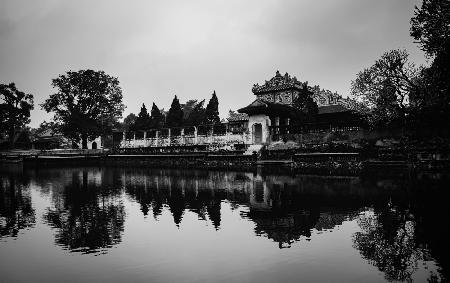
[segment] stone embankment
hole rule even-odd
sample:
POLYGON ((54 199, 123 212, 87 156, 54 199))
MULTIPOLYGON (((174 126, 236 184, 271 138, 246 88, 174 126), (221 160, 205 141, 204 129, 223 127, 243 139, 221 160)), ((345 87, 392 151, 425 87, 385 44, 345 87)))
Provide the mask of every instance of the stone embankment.
POLYGON ((349 175, 356 176, 364 174, 373 175, 406 175, 416 171, 435 171, 442 172, 450 170, 450 161, 446 152, 434 153, 408 151, 408 155, 400 154, 398 150, 380 150, 369 152, 362 150, 352 150, 341 148, 317 147, 319 148, 303 149, 264 150, 247 156, 244 150, 238 151, 222 151, 216 152, 193 149, 184 151, 179 148, 148 152, 145 148, 137 149, 122 149, 113 151, 105 150, 62 150, 40 151, 13 151, 0 153, 0 163, 4 164, 15 163, 22 163, 33 166, 75 166, 86 165, 113 166, 137 166, 191 168, 230 170, 243 170, 252 171, 262 167, 296 173, 330 175, 349 175))

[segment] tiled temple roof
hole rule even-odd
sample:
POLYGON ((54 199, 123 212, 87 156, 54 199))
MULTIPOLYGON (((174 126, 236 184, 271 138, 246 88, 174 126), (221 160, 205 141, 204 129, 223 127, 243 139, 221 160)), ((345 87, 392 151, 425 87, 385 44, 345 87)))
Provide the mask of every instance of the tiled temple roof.
POLYGON ((232 111, 229 112, 229 117, 226 119, 230 122, 243 121, 248 121, 249 118, 247 114, 243 113, 239 113, 232 111))
MULTIPOLYGON (((265 114, 274 113, 281 113, 289 115, 296 111, 292 106, 277 103, 273 103, 257 99, 247 106, 238 110, 239 113, 253 114, 258 113, 267 113, 265 114)), ((335 105, 318 106, 318 115, 325 114, 329 114, 353 111, 341 104, 333 104, 335 105)))
POLYGON ((344 106, 340 104, 333 104, 335 105, 330 105, 322 106, 318 107, 318 114, 329 114, 331 113, 346 112, 351 110, 349 109, 344 106))
POLYGON ((245 113, 249 115, 260 114, 274 114, 287 115, 287 116, 291 115, 297 111, 296 109, 289 105, 264 101, 260 99, 257 99, 247 106, 238 110, 239 113, 245 113))
POLYGON ((300 90, 303 86, 303 84, 299 81, 298 81, 296 77, 291 77, 287 72, 284 76, 282 75, 281 75, 279 71, 277 71, 275 76, 268 81, 265 81, 264 85, 254 84, 252 90, 254 94, 267 92, 278 91, 282 90, 295 88, 300 90))

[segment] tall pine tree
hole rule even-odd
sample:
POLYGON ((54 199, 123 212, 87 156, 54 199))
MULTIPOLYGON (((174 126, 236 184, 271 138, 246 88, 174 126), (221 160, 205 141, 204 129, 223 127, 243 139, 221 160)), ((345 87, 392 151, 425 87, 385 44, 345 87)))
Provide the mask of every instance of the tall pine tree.
POLYGON ((205 124, 215 124, 220 122, 220 120, 218 108, 219 103, 215 91, 214 91, 210 100, 209 101, 205 111, 205 120, 204 118, 205 124))
POLYGON ((179 100, 176 95, 175 95, 168 113, 166 121, 166 126, 169 127, 178 127, 182 126, 183 120, 183 111, 179 102, 179 100))
POLYGON ((151 111, 151 128, 157 128, 157 129, 161 128, 164 123, 164 118, 160 110, 155 103, 153 103, 151 111))
POLYGON ((143 103, 139 114, 138 115, 135 122, 135 129, 138 130, 143 130, 147 129, 151 127, 151 120, 146 108, 145 104, 143 103))

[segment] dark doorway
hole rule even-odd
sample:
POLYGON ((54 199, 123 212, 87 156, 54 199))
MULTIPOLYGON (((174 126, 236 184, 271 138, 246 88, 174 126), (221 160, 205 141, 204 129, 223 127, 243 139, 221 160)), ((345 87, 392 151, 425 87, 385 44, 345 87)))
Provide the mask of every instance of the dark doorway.
POLYGON ((257 144, 261 144, 262 142, 262 125, 258 123, 254 124, 254 143, 257 144))
POLYGON ((94 141, 92 144, 92 149, 97 149, 97 143, 94 141))

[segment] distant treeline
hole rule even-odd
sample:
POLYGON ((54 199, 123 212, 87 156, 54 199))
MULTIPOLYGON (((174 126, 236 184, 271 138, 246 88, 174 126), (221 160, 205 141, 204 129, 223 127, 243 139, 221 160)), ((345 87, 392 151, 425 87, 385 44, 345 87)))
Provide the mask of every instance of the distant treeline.
POLYGON ((144 102, 138 115, 131 113, 124 119, 123 123, 118 123, 116 128, 126 131, 134 131, 152 129, 169 128, 189 126, 194 126, 211 124, 215 124, 220 122, 218 107, 219 103, 215 90, 206 107, 204 107, 205 100, 200 101, 193 99, 189 100, 184 104, 180 104, 180 102, 176 95, 175 96, 168 111, 164 111, 163 109, 159 109, 157 105, 153 103, 152 108, 149 115, 144 102))

